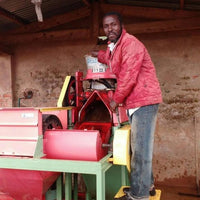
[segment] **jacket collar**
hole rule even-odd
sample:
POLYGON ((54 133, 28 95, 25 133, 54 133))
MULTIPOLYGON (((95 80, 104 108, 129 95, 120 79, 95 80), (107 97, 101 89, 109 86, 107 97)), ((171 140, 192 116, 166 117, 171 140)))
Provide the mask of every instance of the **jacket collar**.
MULTIPOLYGON (((121 41, 123 36, 126 34, 126 31, 123 27, 122 32, 119 38, 115 44, 116 47, 119 42, 120 44, 120 40, 121 41)), ((107 44, 109 45, 111 42, 109 40, 107 44)))

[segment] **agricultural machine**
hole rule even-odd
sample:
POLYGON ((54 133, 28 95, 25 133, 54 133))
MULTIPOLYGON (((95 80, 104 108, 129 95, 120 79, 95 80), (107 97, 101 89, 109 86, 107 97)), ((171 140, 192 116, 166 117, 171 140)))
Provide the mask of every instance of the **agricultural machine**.
POLYGON ((129 146, 130 128, 125 110, 121 105, 115 113, 111 111, 109 103, 113 95, 115 87, 115 76, 108 68, 100 64, 98 67, 89 67, 85 79, 82 72, 76 72, 75 76, 67 76, 64 83, 58 100, 57 107, 53 108, 4 108, 0 109, 0 200, 73 200, 81 199, 92 200, 112 200, 123 185, 129 185, 128 176, 128 172, 130 169, 130 161, 129 146), (84 187, 83 191, 79 191, 80 177, 81 176, 84 187))

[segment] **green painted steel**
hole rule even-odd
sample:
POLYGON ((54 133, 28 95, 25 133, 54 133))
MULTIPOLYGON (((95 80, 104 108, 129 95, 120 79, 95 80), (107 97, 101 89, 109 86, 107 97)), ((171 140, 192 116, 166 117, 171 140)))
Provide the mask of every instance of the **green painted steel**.
MULTIPOLYGON (((107 199, 113 199, 113 198, 115 195, 123 185, 129 185, 129 179, 127 167, 118 165, 113 165, 112 167, 108 169, 105 173, 105 181, 103 181, 101 182, 106 184, 103 186, 105 189, 106 200, 107 199)), ((83 174, 84 181, 86 185, 87 191, 89 198, 86 198, 86 200, 96 199, 96 189, 95 185, 96 181, 96 177, 95 175, 87 174, 83 174)))
POLYGON ((48 190, 45 195, 45 200, 55 200, 56 199, 57 200, 56 194, 56 190, 48 190))
MULTIPOLYGON (((61 172, 65 173, 65 189, 64 187, 65 195, 65 200, 72 200, 72 174, 82 174, 86 185, 87 190, 86 195, 86 200, 108 200, 112 199, 118 191, 122 185, 129 185, 127 168, 124 166, 114 165, 107 160, 113 155, 110 153, 99 161, 100 162, 82 161, 61 160, 55 159, 45 159, 41 158, 42 154, 42 146, 43 142, 41 137, 39 137, 35 154, 33 158, 22 158, 0 157, 0 168, 14 169, 31 170, 48 171, 57 172, 61 172)), ((56 200, 62 200, 63 195, 62 188, 63 185, 61 176, 57 179, 56 187, 57 185, 56 194, 56 200)), ((77 183, 75 181, 73 197, 74 200, 78 199, 77 183)), ((52 195, 46 195, 46 200, 52 200, 52 195)), ((112 127, 112 133, 114 133, 118 127, 112 127)), ((113 139, 113 134, 110 139, 111 144, 113 139)))
MULTIPOLYGON (((112 165, 110 168, 100 175, 99 176, 99 180, 96 179, 98 178, 94 175, 90 174, 82 174, 87 190, 86 196, 86 200, 94 200, 100 198, 97 195, 96 187, 98 191, 99 189, 100 188, 104 188, 105 195, 106 200, 108 200, 113 199, 115 195, 119 190, 122 187, 120 186, 130 185, 129 177, 129 173, 126 167, 127 166, 116 165, 112 165), (95 183, 98 183, 100 184, 96 186, 95 183), (102 183, 105 185, 99 185, 102 184, 102 183)), ((112 127, 112 135, 110 138, 110 143, 111 145, 114 137, 114 134, 117 129, 119 129, 119 127, 112 127)), ((128 124, 126 123, 121 126, 128 124)))
MULTIPOLYGON (((97 200, 106 200, 105 197, 105 172, 113 165, 107 161, 111 156, 111 154, 109 154, 106 156, 98 162, 82 161, 59 160, 57 159, 50 159, 28 158, 10 158, 1 157, 0 160, 0 168, 15 169, 32 170, 47 171, 58 172, 62 172, 66 173, 65 192, 66 192, 65 199, 66 200, 71 200, 71 177, 72 173, 87 174, 91 174, 96 175, 96 183, 97 193, 96 191, 97 200)), ((59 200, 62 195, 61 189, 59 189, 57 196, 57 200, 59 200)))
POLYGON ((73 200, 78 200, 78 174, 74 174, 74 187, 73 196, 73 200))
MULTIPOLYGON (((63 175, 59 176, 56 182, 56 200, 62 200, 62 176, 63 175)), ((49 200, 48 198, 47 200, 49 200)))
POLYGON ((65 173, 65 200, 71 200, 72 198, 72 174, 70 173, 65 173))
POLYGON ((44 156, 43 151, 43 135, 39 135, 41 136, 38 136, 38 138, 35 150, 34 154, 34 158, 40 158, 44 156))

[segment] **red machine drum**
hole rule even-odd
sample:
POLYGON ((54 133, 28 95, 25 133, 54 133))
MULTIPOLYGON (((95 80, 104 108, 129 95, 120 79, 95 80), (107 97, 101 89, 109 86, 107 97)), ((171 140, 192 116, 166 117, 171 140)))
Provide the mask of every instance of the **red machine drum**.
POLYGON ((87 161, 97 161, 101 159, 103 157, 102 142, 99 131, 97 130, 48 130, 45 132, 44 141, 44 154, 45 152, 47 158, 56 159, 76 160, 87 161))

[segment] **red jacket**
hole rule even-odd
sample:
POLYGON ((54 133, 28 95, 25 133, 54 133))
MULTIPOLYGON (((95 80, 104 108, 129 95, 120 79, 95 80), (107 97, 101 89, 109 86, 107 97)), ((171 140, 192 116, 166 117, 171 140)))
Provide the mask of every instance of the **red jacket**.
POLYGON ((108 65, 117 78, 117 87, 113 99, 115 102, 120 104, 123 103, 126 109, 134 108, 152 104, 162 103, 162 98, 160 86, 156 76, 155 68, 147 51, 144 45, 136 38, 132 35, 128 34, 124 28, 121 35, 114 49, 111 54, 108 47, 106 51, 100 50, 98 54, 98 61, 108 65))

